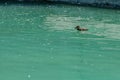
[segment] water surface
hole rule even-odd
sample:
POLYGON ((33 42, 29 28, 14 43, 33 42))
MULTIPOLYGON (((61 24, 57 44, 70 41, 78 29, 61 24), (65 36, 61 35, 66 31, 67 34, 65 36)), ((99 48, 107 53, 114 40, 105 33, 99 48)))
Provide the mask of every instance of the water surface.
POLYGON ((103 9, 86 7, 62 5, 48 5, 50 4, 42 5, 32 5, 14 4, 9 5, 0 5, 0 62, 0 80, 119 80, 120 78, 120 53, 119 55, 120 49, 120 11, 118 10, 103 9), (74 27, 78 25, 90 29, 86 32, 80 32, 75 30, 74 27))

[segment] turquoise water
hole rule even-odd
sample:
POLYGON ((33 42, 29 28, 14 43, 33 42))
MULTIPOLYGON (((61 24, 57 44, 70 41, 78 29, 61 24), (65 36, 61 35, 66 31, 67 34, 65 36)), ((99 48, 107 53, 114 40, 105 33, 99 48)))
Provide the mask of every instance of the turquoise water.
POLYGON ((120 78, 120 21, 120 11, 118 10, 103 9, 86 7, 62 5, 48 5, 50 4, 42 5, 34 5, 13 4, 9 5, 0 5, 0 62, 0 80, 119 80, 120 78), (75 30, 74 27, 78 25, 90 29, 86 32, 80 32, 75 30))

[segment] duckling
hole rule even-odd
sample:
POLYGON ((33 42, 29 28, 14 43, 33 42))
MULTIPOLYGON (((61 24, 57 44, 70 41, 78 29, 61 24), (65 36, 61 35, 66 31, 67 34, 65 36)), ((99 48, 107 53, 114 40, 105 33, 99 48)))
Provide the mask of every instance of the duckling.
POLYGON ((79 31, 88 31, 88 29, 84 28, 80 28, 80 26, 76 26, 75 29, 77 29, 79 31))

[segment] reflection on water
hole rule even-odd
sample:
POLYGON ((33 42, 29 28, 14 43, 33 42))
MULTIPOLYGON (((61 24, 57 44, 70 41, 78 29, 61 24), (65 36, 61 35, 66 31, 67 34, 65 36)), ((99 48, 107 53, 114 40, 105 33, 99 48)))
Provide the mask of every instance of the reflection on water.
POLYGON ((120 15, 118 10, 111 10, 94 8, 84 7, 71 6, 59 5, 33 5, 29 6, 25 5, 10 5, 6 6, 2 5, 0 8, 0 16, 1 14, 0 23, 0 76, 0 80, 112 80, 114 79, 119 80, 120 78, 119 73, 120 75, 120 69, 119 71, 120 64, 119 60, 120 60, 119 54, 120 50, 120 23, 120 15), (78 25, 89 29, 89 31, 83 32, 75 31, 74 27, 78 25))

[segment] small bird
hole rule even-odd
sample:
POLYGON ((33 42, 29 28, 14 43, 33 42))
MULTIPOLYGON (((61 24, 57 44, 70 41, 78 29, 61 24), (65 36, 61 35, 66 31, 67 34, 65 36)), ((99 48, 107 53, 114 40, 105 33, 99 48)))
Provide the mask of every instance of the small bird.
POLYGON ((80 28, 80 26, 76 26, 75 29, 77 29, 79 31, 88 31, 88 29, 84 28, 80 28))

